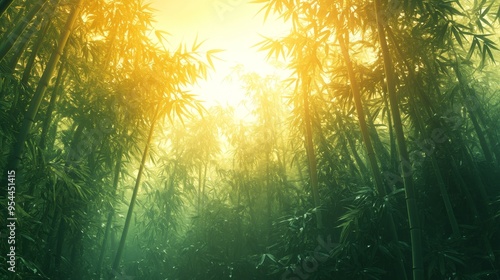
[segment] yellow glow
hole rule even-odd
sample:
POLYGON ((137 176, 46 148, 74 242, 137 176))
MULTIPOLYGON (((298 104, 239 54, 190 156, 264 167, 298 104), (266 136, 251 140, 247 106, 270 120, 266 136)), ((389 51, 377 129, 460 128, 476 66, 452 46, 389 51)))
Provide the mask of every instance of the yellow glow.
POLYGON ((203 46, 203 50, 218 49, 224 49, 225 51, 216 55, 222 60, 214 61, 216 71, 211 73, 206 81, 201 82, 194 88, 193 92, 199 95, 207 107, 218 104, 234 106, 239 118, 245 118, 248 113, 247 109, 240 105, 244 97, 244 92, 235 77, 227 79, 236 65, 243 65, 244 71, 249 72, 255 72, 263 76, 277 71, 277 69, 265 61, 266 53, 258 51, 251 47, 263 39, 258 34, 270 37, 284 35, 290 28, 279 19, 274 19, 270 15, 265 23, 262 14, 257 14, 262 5, 248 3, 243 0, 218 0, 208 1, 200 0, 170 1, 154 0, 151 6, 158 10, 155 13, 157 22, 155 28, 166 31, 170 33, 169 42, 171 49, 175 48, 179 43, 184 42, 190 45, 197 36, 200 41, 206 40, 203 46))

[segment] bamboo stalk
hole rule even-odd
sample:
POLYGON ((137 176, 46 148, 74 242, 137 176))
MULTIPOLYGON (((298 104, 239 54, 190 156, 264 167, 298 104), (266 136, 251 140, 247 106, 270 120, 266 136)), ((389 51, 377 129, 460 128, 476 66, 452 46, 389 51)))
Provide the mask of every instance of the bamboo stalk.
MULTIPOLYGON (((116 273, 117 273, 125 245, 125 243, 130 225, 134 208, 136 201, 137 196, 144 170, 146 161, 152 140, 159 113, 159 107, 157 106, 151 123, 145 147, 143 151, 142 157, 135 184, 129 206, 126 218, 121 237, 119 244, 112 267, 112 273, 116 273)), ((112 278, 115 276, 111 273, 110 278, 112 278)))
POLYGON ((2 16, 9 7, 12 4, 13 0, 3 0, 1 1, 0 2, 0 17, 2 16))
POLYGON ((40 80, 34 95, 31 101, 27 112, 24 117, 21 129, 15 140, 13 150, 7 165, 7 169, 12 170, 17 170, 18 165, 23 152, 24 144, 30 132, 39 108, 51 78, 62 54, 82 7, 83 0, 78 0, 67 19, 65 26, 61 34, 56 48, 52 53, 48 63, 40 80))
MULTIPOLYGON (((0 44, 0 61, 3 60, 7 53, 11 50, 15 43, 21 36, 28 25, 32 20, 39 12, 47 2, 46 0, 44 1, 38 1, 31 9, 21 20, 19 23, 17 23, 10 33, 5 36, 0 44)), ((22 38, 25 40, 29 40, 29 36, 28 38, 22 38)))
MULTIPOLYGON (((374 2, 378 36, 384 64, 385 75, 390 107, 395 131, 396 141, 401 162, 401 167, 404 171, 404 164, 410 164, 409 155, 407 149, 396 93, 396 83, 392 61, 385 35, 384 23, 381 18, 382 12, 382 5, 381 0, 375 0, 374 2)), ((420 224, 415 191, 411 174, 403 174, 403 181, 405 188, 405 194, 410 230, 412 252, 413 280, 423 280, 425 277, 424 269, 422 235, 422 231, 420 224)))
MULTIPOLYGON (((106 245, 108 241, 110 231, 113 218, 115 212, 114 207, 110 207, 109 212, 107 217, 106 226, 102 243, 99 257, 96 271, 97 275, 96 279, 100 279, 102 265, 104 259, 104 255, 106 251, 106 245)), ((115 165, 113 177, 113 195, 115 195, 118 188, 119 178, 121 170, 122 165, 122 161, 123 155, 122 149, 120 146, 118 153, 118 158, 115 165)))
MULTIPOLYGON (((314 207, 317 208, 320 206, 320 200, 318 187, 317 166, 317 162, 314 149, 312 135, 312 128, 310 112, 309 103, 309 89, 310 77, 306 75, 307 77, 302 77, 302 89, 304 112, 305 140, 306 152, 308 160, 309 166, 309 171, 311 188, 313 196, 314 207)), ((317 229, 322 229, 323 227, 321 211, 318 208, 316 213, 317 229)))

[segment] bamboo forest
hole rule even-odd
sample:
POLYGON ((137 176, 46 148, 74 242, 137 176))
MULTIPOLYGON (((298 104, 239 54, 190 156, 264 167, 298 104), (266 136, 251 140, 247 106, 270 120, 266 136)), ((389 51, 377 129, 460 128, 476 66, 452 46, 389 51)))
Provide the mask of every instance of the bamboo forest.
POLYGON ((0 279, 40 279, 265 280, 378 279, 415 280, 500 280, 500 67, 500 0, 491 0, 0 0, 0 163, 1 177, 0 279))

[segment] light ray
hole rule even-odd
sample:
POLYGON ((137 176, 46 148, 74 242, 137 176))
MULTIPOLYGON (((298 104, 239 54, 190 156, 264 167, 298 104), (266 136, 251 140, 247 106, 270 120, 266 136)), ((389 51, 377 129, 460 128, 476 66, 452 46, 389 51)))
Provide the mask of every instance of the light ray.
POLYGON ((168 37, 169 44, 172 49, 183 42, 189 45, 197 38, 201 41, 206 40, 201 49, 207 51, 211 49, 225 49, 216 55, 221 59, 214 62, 216 71, 209 74, 208 80, 200 82, 192 91, 198 94, 208 107, 218 104, 238 108, 238 117, 245 118, 249 112, 242 104, 245 94, 241 87, 235 79, 227 79, 228 75, 233 75, 232 70, 236 65, 242 65, 244 71, 258 73, 263 76, 274 73, 279 70, 265 60, 265 53, 260 53, 252 46, 261 40, 260 33, 269 36, 277 36, 285 34, 289 27, 280 20, 270 17, 264 22, 264 14, 258 14, 259 9, 258 5, 239 0, 211 1, 195 0, 181 1, 165 1, 155 0, 152 4, 156 10, 157 20, 155 28, 166 31, 172 35, 168 37))

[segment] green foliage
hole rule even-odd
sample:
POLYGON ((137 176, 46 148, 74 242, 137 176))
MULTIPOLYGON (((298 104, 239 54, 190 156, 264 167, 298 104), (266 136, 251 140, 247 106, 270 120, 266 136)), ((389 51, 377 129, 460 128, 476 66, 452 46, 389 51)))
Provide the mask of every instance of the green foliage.
MULTIPOLYGON (((21 1, 1 11, 0 24, 0 132, 0 166, 4 172, 17 152, 21 163, 17 170, 16 211, 19 226, 16 231, 17 279, 117 279, 130 277, 140 279, 400 279, 411 276, 413 252, 423 250, 425 279, 499 279, 500 238, 500 194, 498 189, 500 158, 500 81, 496 67, 500 7, 496 1, 382 1, 378 18, 372 1, 326 1, 255 0, 266 18, 273 12, 292 25, 289 34, 280 38, 264 37, 255 45, 271 59, 286 60, 286 77, 244 71, 244 66, 235 67, 234 80, 246 93, 245 106, 251 110, 251 121, 238 119, 236 108, 205 107, 189 89, 212 70, 221 49, 203 51, 202 39, 167 49, 167 32, 152 30, 153 8, 142 0, 85 2, 73 28, 65 25, 76 1, 21 1), (410 233, 410 218, 419 218, 423 243, 416 249, 410 233), (53 45, 66 33, 70 38, 60 51, 53 45), (19 136, 22 122, 31 122, 24 141, 19 136), (416 190, 413 198, 404 187, 411 178, 416 190), (407 201, 414 198, 418 211, 408 211, 407 201), (393 78, 395 98, 391 99, 388 78, 393 78), (382 29, 388 50, 384 51, 379 34, 382 29), (128 214, 130 224, 124 225, 128 211, 136 201, 138 206, 128 214), (397 148, 407 146, 409 159, 397 148), (47 71, 50 57, 58 58, 47 71), (386 71, 388 59, 392 64, 391 74, 386 71), (121 247, 124 258, 114 258, 121 247), (398 116, 402 131, 395 129, 398 116), (32 105, 39 96, 40 106, 32 105)), ((0 275, 7 275, 5 254, 0 255, 0 275)), ((5 253, 8 243, 2 234, 0 249, 5 253)), ((0 194, 0 204, 8 204, 4 189, 0 194)))

